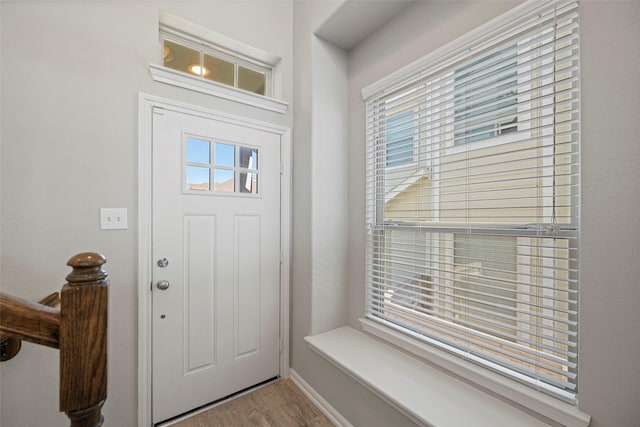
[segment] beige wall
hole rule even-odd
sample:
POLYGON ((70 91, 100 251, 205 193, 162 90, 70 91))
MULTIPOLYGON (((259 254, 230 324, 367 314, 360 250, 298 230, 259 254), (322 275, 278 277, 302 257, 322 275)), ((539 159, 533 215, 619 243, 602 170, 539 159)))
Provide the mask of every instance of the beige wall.
MULTIPOLYGON (((111 277, 110 394, 105 410, 110 425, 127 427, 136 425, 137 369, 137 261, 137 96, 140 91, 294 127, 292 309, 292 367, 355 426, 407 426, 413 423, 306 347, 304 335, 331 326, 336 320, 323 318, 323 305, 313 285, 331 277, 332 262, 322 262, 332 239, 312 239, 314 225, 329 226, 333 220, 349 237, 338 241, 337 254, 347 254, 347 267, 339 276, 343 282, 330 288, 328 302, 347 294, 347 306, 332 306, 325 312, 356 327, 364 309, 364 112, 360 89, 509 9, 518 2, 417 2, 345 55, 329 47, 312 55, 314 30, 334 11, 339 2, 310 1, 202 2, 50 2, 0 2, 1 180, 1 290, 34 299, 60 287, 68 270, 64 263, 75 252, 98 249, 106 254, 111 277), (293 102, 293 109, 281 116, 152 82, 146 68, 155 56, 158 7, 283 57, 284 100, 293 102), (346 151, 349 163, 345 174, 348 193, 344 212, 317 223, 326 207, 312 193, 323 180, 332 185, 331 168, 317 167, 322 162, 332 162, 329 154, 312 146, 322 142, 313 131, 314 109, 319 108, 312 79, 328 59, 348 62, 335 64, 330 91, 348 84, 348 99, 322 98, 322 108, 331 108, 332 102, 348 113, 346 151), (128 207, 130 230, 103 232, 97 227, 99 207, 128 207)), ((639 262, 640 223, 634 213, 640 211, 638 157, 640 95, 636 75, 640 65, 640 3, 635 1, 585 1, 581 2, 582 68, 582 195, 580 408, 593 416, 593 427, 634 427, 640 417, 640 373, 634 360, 640 351, 639 262)), ((67 425, 64 416, 57 414, 57 352, 27 344, 17 359, 1 364, 1 425, 8 427, 67 425)))
POLYGON ((348 182, 351 172, 350 156, 336 160, 336 154, 351 150, 347 140, 347 117, 332 119, 335 112, 347 112, 347 54, 317 38, 312 33, 336 10, 340 2, 320 1, 295 1, 294 7, 294 90, 293 251, 292 276, 291 337, 291 367, 345 417, 356 426, 409 426, 414 424, 383 403, 380 399, 308 348, 303 337, 336 327, 346 321, 346 305, 344 299, 349 289, 348 278, 350 255, 347 251, 348 182))
POLYGON ((581 288, 580 370, 580 407, 593 416, 593 427, 636 426, 640 417, 640 370, 637 365, 637 356, 640 352, 640 309, 639 263, 640 243, 640 177, 638 136, 640 132, 640 84, 636 76, 640 65, 640 1, 611 2, 587 1, 581 5, 582 93, 582 125, 581 288))
MULTIPOLYGON (((75 253, 88 250, 100 251, 109 259, 105 267, 110 275, 109 394, 104 411, 110 426, 130 427, 137 425, 137 340, 137 265, 138 93, 143 92, 290 127, 292 118, 291 108, 284 116, 152 81, 147 65, 158 60, 158 14, 159 8, 281 57, 284 101, 292 102, 292 2, 271 1, 209 2, 121 1, 74 2, 52 0, 33 2, 1 1, 1 41, 2 139, 1 190, 2 214, 0 247, 2 252, 2 291, 36 300, 61 287, 68 272, 66 261, 75 253), (99 207, 128 207, 129 230, 99 231, 99 207)), ((67 426, 69 421, 58 412, 58 353, 54 350, 27 344, 15 359, 2 363, 1 386, 2 427, 67 426)))
MULTIPOLYGON (((640 372, 635 361, 640 350, 640 335, 636 330, 640 320, 640 295, 638 254, 640 250, 640 223, 636 214, 640 209, 640 170, 636 164, 640 158, 640 146, 637 141, 640 130, 640 86, 634 75, 640 66, 640 1, 590 1, 580 3, 581 24, 582 186, 580 217, 581 227, 581 300, 579 370, 579 408, 593 417, 592 427, 634 427, 640 418, 640 372)), ((350 309, 349 314, 350 324, 357 327, 357 318, 363 313, 364 254, 364 163, 357 160, 364 151, 364 109, 361 99, 361 88, 439 47, 505 11, 515 3, 505 2, 417 2, 350 52, 350 147, 352 171, 350 182, 350 309)))

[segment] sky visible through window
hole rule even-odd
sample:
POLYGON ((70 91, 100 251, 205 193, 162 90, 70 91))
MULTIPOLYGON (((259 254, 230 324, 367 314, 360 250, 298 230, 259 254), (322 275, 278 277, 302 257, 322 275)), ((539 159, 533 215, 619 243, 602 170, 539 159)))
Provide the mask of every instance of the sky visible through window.
MULTIPOLYGON (((211 145, 210 141, 189 137, 187 140, 187 149, 186 158, 188 163, 196 163, 202 166, 191 166, 187 167, 187 182, 191 184, 208 184, 210 179, 210 173, 211 161, 213 160, 216 166, 220 166, 232 168, 235 166, 235 146, 221 143, 214 143, 214 156, 211 160, 211 145)), ((233 171, 217 170, 214 176, 215 183, 221 183, 233 179, 233 171)))

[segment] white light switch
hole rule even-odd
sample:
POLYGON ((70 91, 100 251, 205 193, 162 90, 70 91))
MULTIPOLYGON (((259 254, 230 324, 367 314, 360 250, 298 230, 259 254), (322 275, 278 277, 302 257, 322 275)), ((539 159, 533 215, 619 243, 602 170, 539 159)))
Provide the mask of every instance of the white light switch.
POLYGON ((100 208, 100 224, 102 230, 119 229, 128 229, 127 216, 127 208, 100 208))

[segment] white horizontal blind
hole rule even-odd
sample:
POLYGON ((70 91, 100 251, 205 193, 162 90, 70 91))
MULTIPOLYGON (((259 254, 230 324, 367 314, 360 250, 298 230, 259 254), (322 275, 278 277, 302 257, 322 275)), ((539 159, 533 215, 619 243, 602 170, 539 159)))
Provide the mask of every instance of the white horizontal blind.
POLYGON ((564 2, 547 2, 515 23, 507 20, 495 37, 466 45, 449 55, 446 64, 436 63, 418 69, 406 78, 406 84, 396 82, 366 97, 368 254, 367 259, 367 316, 565 400, 575 401, 577 391, 579 130, 579 48, 577 4, 564 2))

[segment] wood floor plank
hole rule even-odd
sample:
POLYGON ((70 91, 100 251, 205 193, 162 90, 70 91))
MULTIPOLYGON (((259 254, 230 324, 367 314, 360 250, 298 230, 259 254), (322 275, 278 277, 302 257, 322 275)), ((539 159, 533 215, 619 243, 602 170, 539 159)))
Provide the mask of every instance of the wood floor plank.
POLYGON ((205 411, 177 423, 171 424, 172 427, 293 427, 334 427, 333 423, 324 415, 290 379, 281 379, 205 411))

